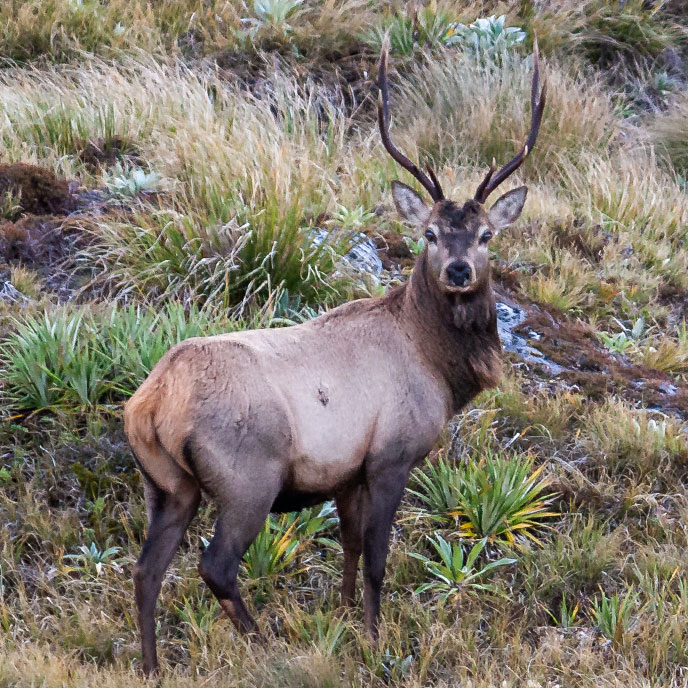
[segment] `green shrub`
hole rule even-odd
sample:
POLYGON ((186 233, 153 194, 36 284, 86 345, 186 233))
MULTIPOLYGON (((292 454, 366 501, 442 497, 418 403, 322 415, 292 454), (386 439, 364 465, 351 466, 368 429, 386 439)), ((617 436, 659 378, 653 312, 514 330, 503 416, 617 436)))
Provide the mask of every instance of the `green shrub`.
POLYGON ((416 469, 412 475, 412 488, 408 491, 422 501, 425 509, 442 518, 446 517, 451 513, 457 511, 460 505, 460 494, 462 483, 462 467, 440 455, 434 464, 427 458, 423 468, 416 469))
POLYGON ((393 54, 408 57, 412 56, 417 50, 428 49, 437 49, 447 45, 453 36, 456 17, 445 10, 438 9, 434 3, 430 3, 427 7, 400 10, 394 14, 384 17, 381 24, 368 31, 363 37, 366 42, 371 45, 376 53, 380 52, 385 36, 389 33, 390 49, 393 54))
POLYGON ((271 516, 266 520, 263 527, 244 555, 243 561, 245 570, 248 577, 255 580, 271 577, 280 573, 295 563, 298 549, 303 545, 296 534, 296 521, 287 526, 286 520, 288 515, 284 514, 279 520, 271 516))
POLYGON ((46 408, 61 404, 93 405, 105 392, 104 378, 107 365, 106 354, 96 341, 88 312, 81 310, 75 312, 59 311, 54 314, 45 313, 41 316, 30 317, 3 343, 0 355, 10 398, 16 407, 28 409, 46 408))
POLYGON ((303 1, 304 0, 254 0, 254 10, 260 21, 266 24, 278 27, 288 27, 287 20, 296 13, 303 1))
POLYGON ((29 410, 63 407, 90 407, 119 400, 133 393, 163 354, 173 345, 189 337, 240 329, 245 323, 215 316, 192 306, 188 313, 180 304, 173 304, 160 311, 131 307, 95 313, 86 308, 76 309, 63 308, 17 322, 17 328, 0 347, 0 363, 5 375, 7 398, 15 408, 29 410))
POLYGON ((485 18, 479 18, 469 25, 457 24, 454 28, 454 34, 446 41, 449 46, 459 45, 483 59, 492 60, 500 60, 502 56, 516 48, 523 43, 527 34, 518 27, 511 27, 505 26, 506 16, 502 15, 498 17, 493 15, 485 18))
POLYGON ((486 538, 490 541, 503 541, 513 545, 522 535, 539 544, 533 532, 542 527, 542 519, 559 514, 550 510, 555 494, 543 494, 550 483, 549 479, 540 477, 544 465, 534 471, 531 457, 522 455, 508 456, 488 451, 478 462, 469 461, 462 477, 457 514, 463 522, 460 529, 463 536, 486 538))
POLYGON ((338 546, 334 541, 318 536, 337 522, 337 518, 332 516, 335 510, 333 502, 327 502, 320 507, 307 508, 299 512, 286 513, 279 516, 270 515, 256 538, 245 553, 243 561, 248 577, 255 580, 269 578, 282 572, 296 563, 299 551, 311 540, 321 544, 338 546))
POLYGON ((152 172, 147 173, 142 169, 135 166, 131 166, 117 162, 112 173, 106 175, 104 180, 106 185, 112 194, 124 197, 133 197, 142 192, 155 192, 163 189, 163 182, 159 174, 152 172))
POLYGON ((613 642, 615 646, 621 646, 631 627, 634 620, 632 615, 637 606, 638 594, 631 588, 623 595, 617 593, 609 597, 602 591, 601 597, 593 599, 593 616, 600 633, 613 642))
POLYGON ((459 594, 464 590, 477 591, 477 590, 495 592, 494 586, 484 582, 479 582, 492 570, 498 567, 511 564, 517 561, 512 558, 502 558, 479 567, 476 561, 484 549, 487 541, 483 539, 474 544, 467 556, 464 553, 462 544, 449 543, 443 539, 441 535, 436 535, 435 538, 427 537, 439 558, 439 562, 417 553, 411 553, 411 556, 422 561, 427 569, 437 580, 423 584, 416 589, 415 593, 431 592, 439 595, 444 600, 459 594))
POLYGON ((461 535, 474 538, 487 538, 491 541, 503 541, 512 544, 522 535, 538 543, 533 531, 542 526, 541 519, 557 515, 549 509, 554 495, 543 493, 551 481, 539 477, 543 467, 533 471, 531 458, 527 456, 508 456, 487 451, 480 460, 464 463, 452 463, 440 457, 435 466, 428 460, 423 470, 417 469, 413 475, 413 489, 409 490, 435 515, 443 519, 447 517, 459 517, 461 535))

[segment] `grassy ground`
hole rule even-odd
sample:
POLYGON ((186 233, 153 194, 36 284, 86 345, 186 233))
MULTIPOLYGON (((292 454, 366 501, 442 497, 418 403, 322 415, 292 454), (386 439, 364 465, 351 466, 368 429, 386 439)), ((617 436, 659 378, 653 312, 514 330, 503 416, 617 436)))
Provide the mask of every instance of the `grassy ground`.
POLYGON ((270 520, 244 561, 241 586, 269 640, 261 646, 237 635, 196 573, 198 554, 212 530, 213 508, 205 502, 166 578, 158 610, 163 685, 284 686, 685 686, 688 682, 688 377, 688 30, 684 3, 592 0, 573 3, 369 3, 362 0, 123 2, 7 2, 0 10, 0 117, 0 572, 0 686, 141 685, 131 572, 146 531, 141 482, 123 436, 120 407, 169 345, 186 337, 257 326, 285 327, 353 297, 377 294, 409 273, 393 267, 377 283, 340 260, 358 236, 418 239, 395 218, 389 191, 391 179, 409 180, 382 151, 373 116, 375 63, 381 37, 389 29, 392 41, 394 136, 407 153, 431 158, 448 197, 471 197, 487 163, 508 158, 525 137, 533 31, 541 43, 550 95, 537 148, 513 181, 531 187, 523 218, 494 244, 494 275, 499 299, 522 307, 528 318, 517 331, 564 371, 557 375, 508 353, 504 382, 455 419, 426 465, 415 474, 399 512, 388 562, 381 643, 372 648, 362 635, 362 613, 338 610, 341 557, 332 505, 270 520), (524 34, 458 28, 494 13, 524 34), (328 230, 326 243, 312 241, 320 229, 328 230))

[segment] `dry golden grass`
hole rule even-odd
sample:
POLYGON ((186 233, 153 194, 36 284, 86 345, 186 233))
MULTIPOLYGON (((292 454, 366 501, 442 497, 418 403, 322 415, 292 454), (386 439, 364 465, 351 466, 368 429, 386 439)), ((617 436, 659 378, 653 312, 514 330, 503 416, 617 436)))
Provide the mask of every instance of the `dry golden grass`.
POLYGON ((612 474, 629 474, 639 481, 650 475, 654 479, 661 479, 663 475, 673 472, 682 473, 688 460, 688 438, 683 425, 672 418, 630 408, 622 402, 610 401, 603 405, 593 408, 584 423, 586 431, 582 441, 589 446, 599 468, 612 474))
POLYGON ((651 123, 648 131, 650 139, 655 145, 659 153, 666 156, 676 173, 680 174, 684 180, 688 177, 688 97, 684 94, 679 94, 667 112, 657 114, 651 123))
MULTIPOLYGON (((421 150, 442 161, 477 163, 488 166, 494 157, 499 162, 508 160, 521 146, 527 135, 530 122, 530 91, 532 68, 530 60, 518 58, 505 59, 500 66, 476 64, 470 57, 460 58, 446 55, 438 58, 414 70, 407 85, 400 90, 399 101, 405 105, 397 110, 399 120, 406 125, 408 139, 415 141, 421 150)), ((583 151, 600 152, 613 145, 619 135, 621 124, 615 115, 611 99, 597 81, 579 74, 572 76, 555 62, 545 66, 548 89, 548 102, 538 140, 538 156, 528 161, 525 170, 528 177, 536 180, 555 177, 562 160, 578 161, 583 151)))

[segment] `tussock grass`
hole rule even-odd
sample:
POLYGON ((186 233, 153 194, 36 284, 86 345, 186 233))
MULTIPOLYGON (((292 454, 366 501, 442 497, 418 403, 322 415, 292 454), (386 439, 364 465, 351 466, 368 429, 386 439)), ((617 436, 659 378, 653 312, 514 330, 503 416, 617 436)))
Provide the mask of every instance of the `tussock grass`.
MULTIPOLYGON (((22 150, 30 140, 38 157, 47 152, 72 154, 70 163, 54 162, 69 170, 79 163, 75 155, 84 140, 121 136, 136 143, 152 170, 176 184, 167 203, 170 212, 143 212, 127 221, 102 223, 94 229, 97 239, 85 259, 100 266, 98 273, 113 289, 126 292, 135 288, 175 298, 221 298, 227 308, 278 288, 302 294, 306 301, 326 301, 338 294, 326 285, 339 253, 349 245, 335 241, 315 244, 312 237, 316 218, 335 206, 335 199, 326 194, 339 186, 339 161, 345 157, 344 132, 349 123, 333 101, 311 86, 301 89, 288 79, 263 99, 240 97, 237 91, 214 78, 203 79, 178 64, 167 68, 150 62, 128 62, 125 67, 113 67, 97 61, 78 72, 76 89, 70 69, 52 72, 53 79, 36 75, 13 85, 14 100, 6 105, 6 127, 3 134, 12 157, 12 141, 22 150), (58 106, 46 105, 54 98, 58 106)), ((12 76, 7 73, 4 88, 9 92, 12 76)))
POLYGON ((526 288, 527 293, 537 302, 551 305, 563 312, 580 312, 590 300, 588 293, 592 284, 596 279, 596 275, 585 263, 571 255, 568 251, 555 249, 548 257, 547 262, 537 272, 529 282, 526 288))
POLYGON ((675 20, 665 3, 648 4, 638 0, 631 0, 620 5, 612 0, 582 0, 581 2, 541 3, 535 11, 534 3, 523 4, 515 14, 529 28, 536 32, 545 52, 565 55, 570 59, 585 59, 604 66, 619 60, 634 62, 649 58, 656 58, 662 51, 680 46, 685 40, 685 27, 675 20))
POLYGON ((676 338, 669 337, 663 335, 640 350, 639 359, 646 365, 659 370, 676 373, 685 373, 688 368, 688 331, 684 320, 678 329, 676 338))
POLYGON ((192 0, 154 5, 138 0, 131 2, 120 0, 103 4, 93 0, 54 0, 50 2, 10 0, 0 11, 0 47, 4 56, 20 62, 46 56, 57 61, 78 57, 82 51, 110 56, 121 50, 131 51, 142 50, 152 53, 164 52, 192 56, 237 50, 254 52, 262 46, 309 55, 338 54, 360 44, 358 36, 375 15, 363 0, 306 2, 285 22, 279 20, 280 12, 270 12, 262 18, 254 9, 254 4, 230 0, 204 2, 192 0))
MULTIPOLYGON (((398 97, 405 106, 397 109, 399 119, 406 124, 408 138, 416 143, 423 153, 443 162, 468 162, 488 167, 494 157, 501 165, 514 155, 526 139, 530 122, 530 88, 532 76, 531 59, 514 56, 504 60, 502 64, 482 63, 467 55, 459 57, 441 56, 416 69, 398 97)), ((528 161, 524 169, 527 176, 536 179, 555 174, 562 159, 579 160, 582 151, 601 152, 618 138, 620 122, 616 118, 611 100, 595 81, 581 76, 571 77, 554 62, 546 65, 548 101, 537 144, 538 155, 528 161)))
POLYGON ((682 471, 688 457, 688 436, 684 428, 673 419, 652 414, 643 410, 635 410, 620 402, 611 401, 593 409, 586 422, 586 440, 599 468, 620 475, 633 475, 635 479, 642 480, 648 477, 652 480, 663 480, 663 474, 673 471, 682 471))
POLYGON ((672 104, 668 111, 664 113, 658 113, 649 127, 649 137, 661 154, 665 155, 675 171, 685 181, 688 177, 688 124, 688 97, 684 94, 680 94, 672 104))
POLYGON ((613 156, 584 156, 585 163, 579 167, 567 163, 560 167, 566 190, 571 199, 574 211, 607 236, 602 249, 596 276, 615 285, 616 290, 621 290, 625 299, 644 305, 656 299, 661 288, 668 285, 685 288, 688 263, 688 255, 685 248, 685 235, 688 219, 688 200, 675 179, 659 169, 653 153, 621 151, 613 156))
POLYGON ((525 590, 537 600, 553 607, 565 597, 571 602, 584 600, 588 602, 606 579, 615 577, 624 540, 624 531, 611 529, 603 522, 598 522, 593 518, 574 515, 559 526, 557 536, 540 548, 531 548, 521 559, 525 590))

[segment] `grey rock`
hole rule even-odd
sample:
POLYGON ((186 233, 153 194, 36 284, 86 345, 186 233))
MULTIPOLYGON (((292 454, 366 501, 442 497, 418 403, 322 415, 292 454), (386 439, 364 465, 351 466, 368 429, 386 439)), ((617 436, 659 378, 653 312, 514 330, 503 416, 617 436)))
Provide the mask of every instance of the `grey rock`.
MULTIPOLYGON (((498 332, 504 349, 515 353, 527 363, 539 365, 549 370, 551 374, 556 375, 567 370, 548 358, 539 350, 528 344, 525 338, 512 331, 525 320, 526 316, 524 310, 515 306, 502 302, 497 302, 498 332)), ((541 338, 540 334, 530 329, 528 335, 531 340, 537 340, 541 338)))

